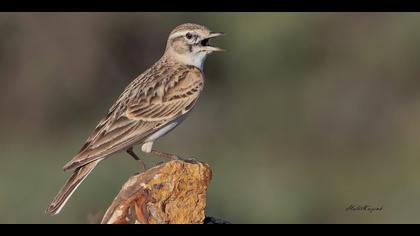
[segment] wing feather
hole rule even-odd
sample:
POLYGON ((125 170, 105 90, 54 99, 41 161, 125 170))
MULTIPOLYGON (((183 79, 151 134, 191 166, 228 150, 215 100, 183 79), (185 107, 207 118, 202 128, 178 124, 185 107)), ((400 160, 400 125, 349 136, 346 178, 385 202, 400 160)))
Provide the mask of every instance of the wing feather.
POLYGON ((155 132, 161 127, 188 111, 193 107, 190 105, 196 102, 204 85, 204 79, 200 70, 194 67, 167 64, 170 68, 160 68, 156 65, 141 75, 130 83, 118 99, 105 118, 101 120, 90 136, 88 138, 79 153, 69 162, 64 166, 64 170, 68 170, 76 168, 98 159, 106 157, 114 153, 128 148, 135 144, 140 142, 155 132), (165 73, 153 73, 160 70, 165 73))

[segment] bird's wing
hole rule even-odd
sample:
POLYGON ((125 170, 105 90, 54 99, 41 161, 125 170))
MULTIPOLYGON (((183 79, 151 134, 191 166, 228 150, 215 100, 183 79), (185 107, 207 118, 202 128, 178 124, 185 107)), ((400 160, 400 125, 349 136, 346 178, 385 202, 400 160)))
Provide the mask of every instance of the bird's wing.
POLYGON ((159 74, 162 78, 147 82, 148 75, 143 75, 144 78, 133 81, 126 89, 111 109, 108 114, 98 125, 86 141, 79 153, 69 162, 64 166, 64 170, 70 170, 86 164, 97 159, 102 158, 119 151, 127 149, 136 143, 140 142, 169 122, 177 118, 190 110, 196 101, 204 85, 204 79, 200 70, 188 67, 184 67, 170 70, 163 74, 159 74))

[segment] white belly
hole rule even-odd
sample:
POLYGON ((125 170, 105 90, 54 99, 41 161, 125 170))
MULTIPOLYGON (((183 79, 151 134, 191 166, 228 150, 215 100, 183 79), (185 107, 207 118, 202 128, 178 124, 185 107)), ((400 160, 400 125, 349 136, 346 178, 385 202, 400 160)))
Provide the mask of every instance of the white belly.
POLYGON ((185 119, 186 115, 185 113, 184 115, 183 115, 167 124, 161 128, 157 131, 152 134, 144 140, 144 143, 151 142, 152 142, 160 137, 164 135, 173 129, 178 125, 185 119))
POLYGON ((170 131, 178 125, 178 123, 176 122, 172 122, 157 131, 148 137, 146 138, 144 142, 150 142, 155 140, 164 135, 170 131))

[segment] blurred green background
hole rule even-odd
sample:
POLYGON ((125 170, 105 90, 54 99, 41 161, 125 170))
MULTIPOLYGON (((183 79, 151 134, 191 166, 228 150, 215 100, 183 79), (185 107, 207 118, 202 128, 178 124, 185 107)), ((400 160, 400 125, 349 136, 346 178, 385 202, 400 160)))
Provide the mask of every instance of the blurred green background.
MULTIPOLYGON (((205 65, 206 87, 197 107, 183 124, 156 143, 156 147, 185 156, 194 156, 210 164, 213 169, 213 178, 208 194, 207 215, 223 218, 235 223, 420 223, 420 14, 412 13, 0 13, 0 105, 2 109, 0 128, 0 223, 97 223, 127 178, 139 170, 138 164, 125 154, 117 154, 100 165, 78 189, 60 215, 53 217, 44 214, 45 208, 69 175, 62 172, 62 166, 74 156, 90 133, 128 83, 162 56, 169 32, 177 25, 187 22, 203 24, 213 30, 226 32, 227 36, 214 40, 213 44, 226 48, 227 52, 210 55, 205 65), (381 212, 350 212, 345 210, 350 204, 359 205, 384 206, 381 212)), ((150 166, 162 160, 156 157, 141 154, 150 166)))

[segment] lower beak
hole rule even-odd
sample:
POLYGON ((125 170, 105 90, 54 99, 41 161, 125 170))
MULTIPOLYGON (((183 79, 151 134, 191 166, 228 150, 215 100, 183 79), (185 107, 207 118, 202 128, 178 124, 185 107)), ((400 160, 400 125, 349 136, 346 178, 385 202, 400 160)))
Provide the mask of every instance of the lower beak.
POLYGON ((212 46, 207 46, 206 49, 207 51, 222 52, 223 52, 227 50, 218 47, 212 46))

